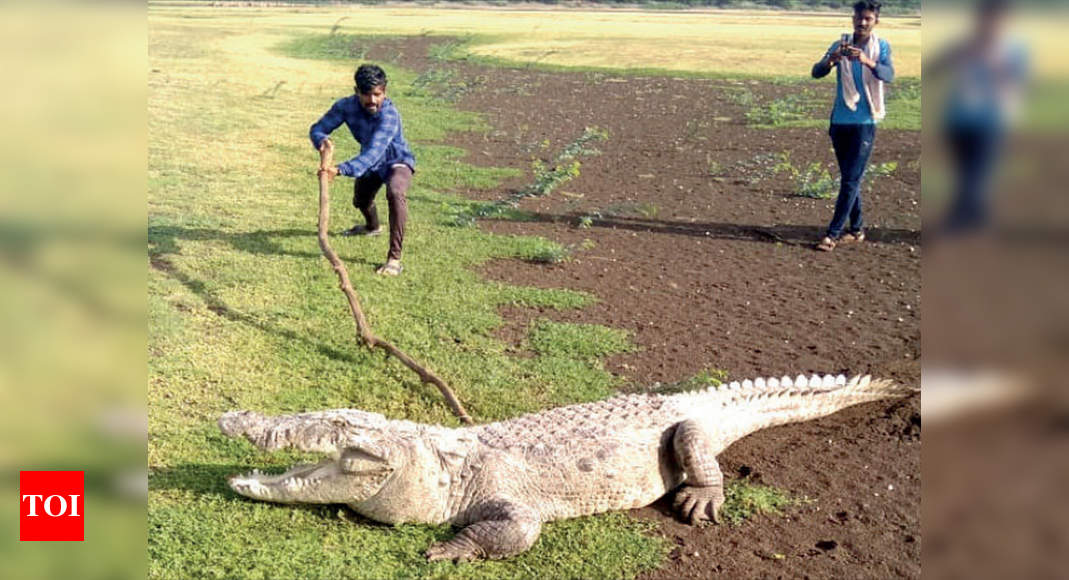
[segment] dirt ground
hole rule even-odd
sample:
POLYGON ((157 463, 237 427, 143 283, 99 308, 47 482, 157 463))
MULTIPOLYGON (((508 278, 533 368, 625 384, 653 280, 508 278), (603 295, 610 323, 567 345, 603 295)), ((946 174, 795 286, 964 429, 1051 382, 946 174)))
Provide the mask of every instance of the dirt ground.
MULTIPOLYGON (((799 167, 818 161, 836 170, 825 129, 759 129, 747 126, 745 92, 764 102, 798 89, 752 81, 617 77, 599 73, 554 73, 428 60, 426 48, 442 39, 421 38, 376 44, 368 58, 392 61, 416 71, 448 70, 455 87, 465 87, 457 105, 486 115, 493 129, 487 135, 457 134, 448 141, 469 151, 467 163, 522 168, 525 174, 495 190, 460 192, 479 199, 502 199, 530 182, 532 158, 549 159, 591 126, 607 130, 609 139, 595 144, 600 154, 582 158, 580 175, 547 196, 527 199, 519 207, 536 215, 529 221, 486 220, 479 225, 495 233, 545 236, 570 248, 571 259, 554 265, 509 259, 484 266, 485 277, 514 284, 583 290, 597 296, 598 304, 582 310, 561 312, 511 307, 501 311, 507 322, 499 336, 518 345, 531 319, 597 323, 631 331, 640 350, 609 359, 608 369, 637 386, 682 381, 706 369, 721 369, 734 378, 822 373, 870 373, 920 387, 920 134, 882 129, 878 134, 871 163, 898 162, 893 174, 867 180, 863 194, 869 241, 822 254, 811 249, 831 217, 833 201, 796 196, 788 179, 769 170, 783 152, 799 167)), ((656 522, 661 534, 676 545, 665 565, 645 578, 879 578, 920 576, 920 399, 918 395, 902 401, 863 405, 821 420, 759 432, 731 446, 719 457, 727 478, 749 477, 809 499, 780 517, 761 517, 737 527, 683 525, 661 504, 634 511, 634 516, 656 522)), ((834 84, 823 83, 830 104, 834 84)))

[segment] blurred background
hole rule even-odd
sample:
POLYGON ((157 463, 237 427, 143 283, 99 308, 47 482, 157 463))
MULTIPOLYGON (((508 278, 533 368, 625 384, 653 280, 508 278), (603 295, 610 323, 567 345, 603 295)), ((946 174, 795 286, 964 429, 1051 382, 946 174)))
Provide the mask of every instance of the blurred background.
POLYGON ((0 578, 136 578, 145 576, 146 415, 145 402, 146 358, 145 287, 146 29, 144 8, 133 4, 23 2, 0 5, 0 68, 4 78, 0 92, 0 292, 0 478, 0 494, 13 500, 0 514, 0 578), (18 512, 14 505, 20 470, 80 470, 85 472, 85 542, 18 542, 18 512))
POLYGON ((1069 367, 1069 199, 1067 192, 1069 137, 1069 40, 1065 33, 1069 12, 1064 2, 988 2, 927 2, 924 6, 923 45, 923 165, 924 239, 922 316, 924 448, 923 457, 923 569, 931 578, 1063 578, 1069 552, 1069 408, 1066 373, 1069 367))

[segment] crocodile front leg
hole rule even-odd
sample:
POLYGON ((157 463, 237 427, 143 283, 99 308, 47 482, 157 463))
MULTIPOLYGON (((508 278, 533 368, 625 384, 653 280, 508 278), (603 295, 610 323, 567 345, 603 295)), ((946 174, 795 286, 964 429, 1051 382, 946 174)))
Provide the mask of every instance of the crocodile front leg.
POLYGON ((717 461, 712 451, 714 447, 711 439, 698 423, 692 420, 679 423, 673 438, 673 448, 678 462, 686 475, 685 484, 675 493, 674 508, 681 518, 693 525, 710 520, 719 523, 719 511, 725 500, 722 474, 717 461))
POLYGON ((529 507, 505 500, 495 500, 474 507, 468 519, 473 522, 462 529, 450 540, 433 544, 425 553, 429 561, 440 560, 469 561, 483 558, 496 559, 503 558, 521 553, 529 549, 539 537, 541 526, 541 519, 535 511, 529 507))

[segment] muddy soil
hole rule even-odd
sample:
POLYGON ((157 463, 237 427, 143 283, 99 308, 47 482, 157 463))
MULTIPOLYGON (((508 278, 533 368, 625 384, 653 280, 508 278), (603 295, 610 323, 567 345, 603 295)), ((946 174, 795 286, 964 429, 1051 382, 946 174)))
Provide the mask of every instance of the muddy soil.
MULTIPOLYGON (((447 70, 452 84, 439 89, 457 95, 460 108, 484 113, 493 129, 486 134, 453 134, 448 143, 467 149, 469 164, 518 167, 525 173, 493 190, 460 192, 477 199, 504 199, 532 181, 532 159, 547 161, 590 126, 608 131, 608 139, 594 144, 601 154, 581 157, 580 174, 548 195, 524 200, 519 207, 533 216, 525 221, 483 220, 479 226, 496 233, 545 236, 570 248, 570 259, 556 265, 504 259, 483 266, 485 277, 514 284, 583 290, 597 296, 598 304, 582 310, 561 312, 512 307, 502 310, 506 323, 499 335, 519 347, 532 318, 602 324, 631 331, 640 350, 610 358, 607 368, 637 387, 684 380, 706 369, 719 369, 736 378, 819 372, 870 373, 920 387, 920 133, 880 130, 871 163, 898 163, 891 174, 867 179, 862 195, 868 240, 824 253, 812 250, 831 216, 834 201, 801 197, 787 173, 773 168, 786 157, 799 170, 816 161, 833 172, 837 171, 826 128, 760 129, 747 125, 746 113, 800 88, 752 81, 622 77, 598 73, 553 73, 521 68, 495 68, 429 59, 427 49, 444 40, 425 37, 376 44, 368 57, 396 62, 415 71, 447 70)), ((633 516, 657 522, 660 533, 676 546, 665 564, 645 578, 879 578, 920 576, 920 401, 917 395, 906 400, 863 405, 821 420, 757 432, 732 446, 719 457, 727 478, 746 476, 808 499, 782 516, 759 517, 740 526, 691 527, 676 520, 664 504, 636 510, 633 516)), ((826 92, 830 108, 834 83, 809 81, 826 92)))

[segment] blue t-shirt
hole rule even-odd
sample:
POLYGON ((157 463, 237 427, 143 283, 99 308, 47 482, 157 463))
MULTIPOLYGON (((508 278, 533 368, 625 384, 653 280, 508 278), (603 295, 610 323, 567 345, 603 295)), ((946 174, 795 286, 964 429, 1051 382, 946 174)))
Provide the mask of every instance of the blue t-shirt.
POLYGON ((993 58, 963 58, 957 62, 957 69, 944 109, 944 121, 947 127, 961 129, 1002 130, 1008 123, 1016 99, 1026 83, 1028 71, 1028 53, 1024 45, 1014 40, 1001 46, 993 58))
MULTIPOLYGON (((842 68, 836 65, 836 96, 831 114, 831 124, 875 124, 870 104, 864 94, 864 86, 862 78, 862 73, 864 66, 857 61, 852 61, 851 66, 855 85, 861 94, 861 98, 858 103, 855 110, 850 110, 843 99, 842 82, 842 68)), ((873 73, 876 78, 884 82, 892 82, 894 77, 894 70, 891 55, 891 47, 885 39, 878 39, 880 48, 878 61, 873 73)), ((829 53, 839 48, 839 42, 834 42, 829 49, 829 53)))

